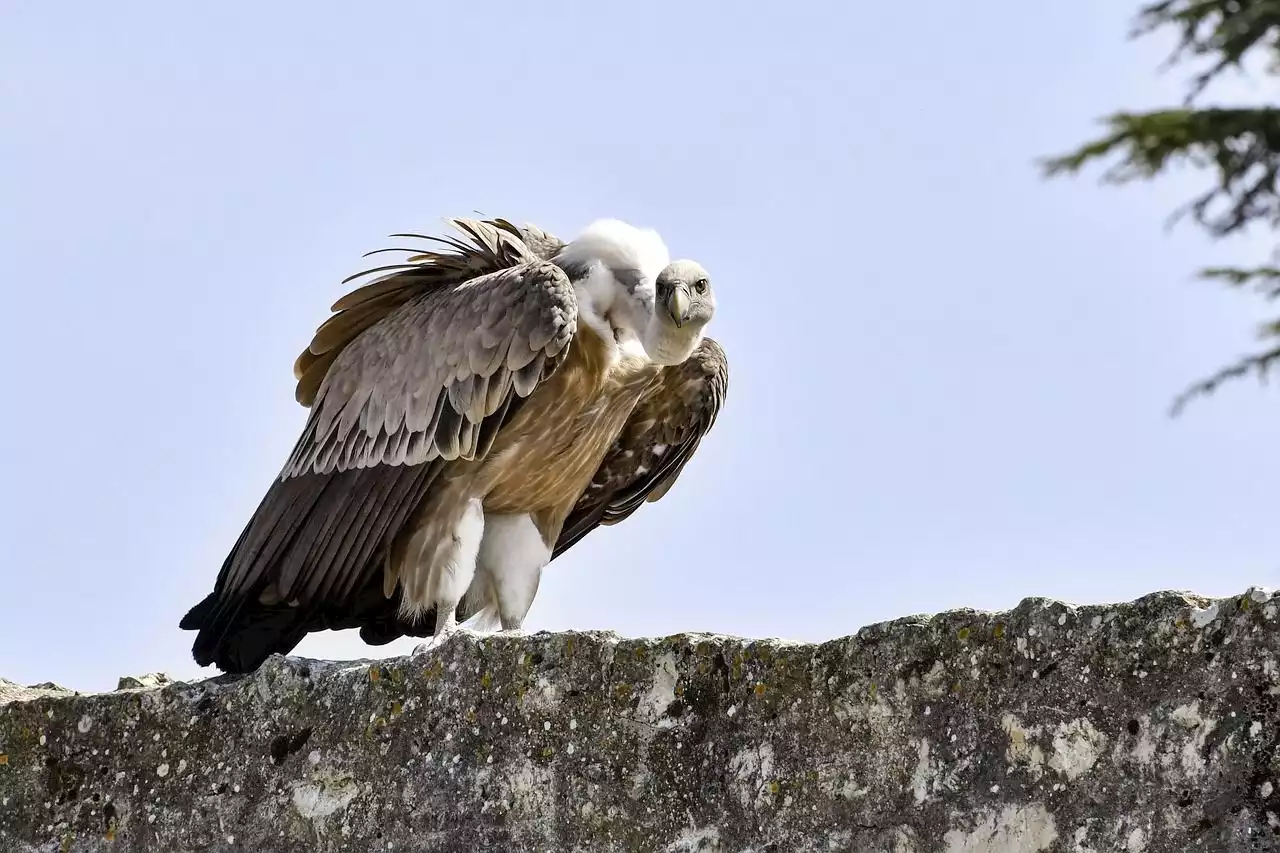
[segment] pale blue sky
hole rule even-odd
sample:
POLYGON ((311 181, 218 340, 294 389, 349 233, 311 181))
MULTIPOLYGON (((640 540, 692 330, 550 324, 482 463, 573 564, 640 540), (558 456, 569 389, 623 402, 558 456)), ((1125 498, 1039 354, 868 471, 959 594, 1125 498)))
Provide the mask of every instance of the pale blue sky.
MULTIPOLYGON (((1165 233, 1162 220, 1197 184, 1185 179, 1114 191, 1087 178, 1044 183, 1032 162, 1084 138, 1100 113, 1176 100, 1179 78, 1156 73, 1164 46, 1125 41, 1131 3, 800 3, 777 4, 355 3, 5 3, 0 34, 0 265, 7 414, 0 422, 4 477, 0 500, 0 675, 25 683, 51 679, 79 689, 111 688, 118 674, 157 670, 198 678, 179 617, 209 590, 223 558, 282 462, 306 416, 293 399, 292 361, 366 252, 397 230, 441 230, 441 217, 480 210, 570 235, 595 217, 612 215, 661 230, 674 254, 698 257, 715 275, 720 304, 713 332, 731 355, 731 392, 717 427, 674 491, 618 528, 598 531, 547 570, 527 628, 608 628, 634 636, 698 630, 815 640, 847 634, 872 621, 960 606, 1004 608, 1031 594, 1098 603, 1174 587, 1221 595, 1279 581, 1275 529, 1277 395, 1242 382, 1170 421, 1166 404, 1187 383, 1250 347, 1259 304, 1189 277, 1199 264, 1261 260, 1266 241, 1212 245, 1189 227, 1165 233)), ((407 651, 408 643, 369 651, 350 633, 309 638, 299 654, 346 657, 407 651)))

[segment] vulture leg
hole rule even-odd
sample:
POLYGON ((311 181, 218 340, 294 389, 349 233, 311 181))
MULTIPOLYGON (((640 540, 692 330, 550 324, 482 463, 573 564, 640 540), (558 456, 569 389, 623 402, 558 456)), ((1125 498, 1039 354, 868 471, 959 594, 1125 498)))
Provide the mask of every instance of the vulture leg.
POLYGON ((441 536, 421 535, 418 542, 410 541, 408 558, 414 564, 405 566, 408 571, 401 571, 401 583, 405 585, 404 601, 409 609, 420 612, 435 611, 436 619, 432 640, 415 649, 415 654, 442 644, 458 627, 456 613, 458 605, 474 578, 476 561, 485 526, 484 513, 479 499, 470 499, 466 503, 451 530, 441 536))
POLYGON ((486 525, 477 560, 477 586, 488 593, 486 605, 481 612, 496 612, 504 632, 520 630, 538 589, 542 572, 550 557, 550 550, 537 527, 528 514, 492 515, 486 518, 486 525))

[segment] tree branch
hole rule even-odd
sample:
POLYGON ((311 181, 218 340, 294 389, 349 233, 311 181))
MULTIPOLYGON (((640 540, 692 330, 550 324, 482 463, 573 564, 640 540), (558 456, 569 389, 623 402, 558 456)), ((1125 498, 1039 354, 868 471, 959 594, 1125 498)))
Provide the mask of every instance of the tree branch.
POLYGON ((1274 52, 1273 62, 1280 57, 1280 0, 1164 0, 1146 5, 1140 10, 1130 37, 1147 35, 1163 27, 1172 27, 1179 31, 1179 43, 1164 64, 1168 67, 1189 56, 1198 59, 1217 57, 1210 68, 1194 76, 1185 103, 1190 103, 1218 76, 1229 67, 1241 68, 1244 58, 1257 48, 1274 52))
POLYGON ((1251 372, 1256 372, 1261 383, 1265 382, 1269 370, 1280 362, 1280 344, 1270 350, 1245 357, 1207 378, 1194 383, 1175 399, 1170 409, 1170 415, 1176 417, 1193 398, 1210 395, 1225 381, 1242 378, 1251 372))
POLYGON ((1272 300, 1280 298, 1280 267, 1263 267, 1248 269, 1229 267, 1216 267, 1203 269, 1199 276, 1204 279, 1221 281, 1233 287, 1243 287, 1252 283, 1256 290, 1267 299, 1272 300))
POLYGON ((1258 218, 1280 226, 1280 108, 1256 108, 1172 109, 1141 113, 1117 113, 1104 119, 1111 132, 1067 154, 1040 160, 1045 177, 1076 173, 1087 165, 1115 154, 1120 159, 1103 174, 1104 182, 1118 184, 1153 178, 1175 165, 1185 164, 1217 170, 1216 185, 1175 212, 1174 219, 1189 213, 1214 237, 1228 236, 1258 218))

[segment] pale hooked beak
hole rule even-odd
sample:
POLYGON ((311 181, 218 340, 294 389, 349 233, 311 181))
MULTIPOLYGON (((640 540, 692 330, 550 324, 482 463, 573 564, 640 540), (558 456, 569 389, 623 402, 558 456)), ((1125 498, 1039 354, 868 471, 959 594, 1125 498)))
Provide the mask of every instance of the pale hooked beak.
POLYGON ((667 310, 678 328, 688 319, 691 306, 691 301, 687 289, 683 285, 674 287, 667 301, 667 310))

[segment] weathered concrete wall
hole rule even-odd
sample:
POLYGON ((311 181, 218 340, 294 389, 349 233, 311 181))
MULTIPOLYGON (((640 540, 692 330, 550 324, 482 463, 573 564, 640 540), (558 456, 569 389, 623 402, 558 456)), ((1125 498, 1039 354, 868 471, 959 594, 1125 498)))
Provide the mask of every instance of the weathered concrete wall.
POLYGON ((1165 593, 1120 606, 1078 608, 1032 599, 1006 614, 955 612, 868 627, 853 637, 812 646, 695 635, 640 642, 594 633, 457 639, 419 658, 346 664, 275 658, 253 677, 186 684, 145 680, 111 694, 86 696, 0 684, 0 851, 511 851, 764 853, 793 851, 1166 853, 1280 850, 1280 597, 1258 590, 1216 602, 1165 593))

